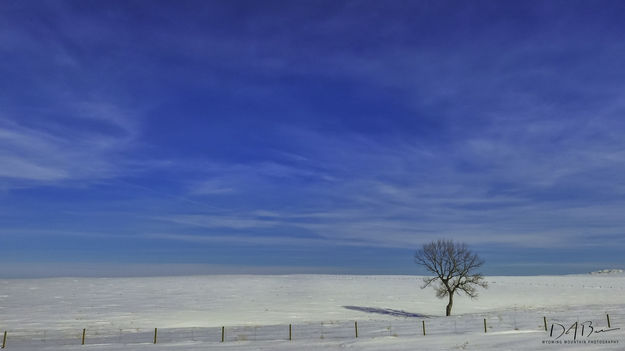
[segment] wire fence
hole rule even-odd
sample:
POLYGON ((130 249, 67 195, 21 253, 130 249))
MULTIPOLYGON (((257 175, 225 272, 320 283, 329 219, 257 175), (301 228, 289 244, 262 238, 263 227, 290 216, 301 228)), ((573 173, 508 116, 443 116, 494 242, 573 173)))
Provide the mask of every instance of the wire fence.
POLYGON ((21 329, 7 329, 3 336, 3 348, 14 346, 58 345, 131 344, 154 343, 173 343, 190 341, 219 343, 223 342, 336 339, 418 336, 440 336, 452 334, 511 332, 518 331, 548 332, 552 324, 570 325, 577 322, 591 321, 596 328, 621 328, 625 323, 625 312, 622 308, 599 311, 564 311, 556 313, 542 314, 536 311, 507 311, 461 315, 446 317, 414 317, 384 320, 338 321, 311 322, 291 324, 248 326, 199 327, 185 328, 127 328, 117 329, 93 327, 81 329, 53 329, 43 330, 21 329))

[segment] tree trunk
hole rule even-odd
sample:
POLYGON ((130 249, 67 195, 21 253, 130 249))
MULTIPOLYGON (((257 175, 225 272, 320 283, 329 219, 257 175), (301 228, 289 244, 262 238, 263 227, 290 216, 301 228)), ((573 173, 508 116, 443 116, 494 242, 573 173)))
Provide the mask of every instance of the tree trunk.
POLYGON ((449 293, 449 301, 447 306, 446 307, 446 316, 450 316, 453 304, 453 293, 449 293))

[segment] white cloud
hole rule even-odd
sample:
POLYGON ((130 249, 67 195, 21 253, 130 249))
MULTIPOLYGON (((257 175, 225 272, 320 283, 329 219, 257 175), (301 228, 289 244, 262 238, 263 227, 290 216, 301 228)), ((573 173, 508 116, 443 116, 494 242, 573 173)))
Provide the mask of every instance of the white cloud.
MULTIPOLYGON (((586 135, 601 134, 604 126, 594 124, 582 130, 575 129, 580 117, 556 124, 539 123, 539 128, 524 120, 510 120, 506 126, 496 125, 481 128, 481 135, 459 138, 442 150, 437 144, 424 145, 391 139, 380 141, 355 135, 324 135, 307 130, 293 130, 290 136, 302 142, 293 146, 306 162, 292 166, 270 166, 269 170, 295 168, 279 173, 294 179, 309 179, 304 182, 275 182, 276 172, 254 171, 254 165, 215 165, 211 172, 226 172, 229 186, 242 190, 233 197, 249 200, 216 213, 169 216, 167 220, 176 222, 184 232, 187 225, 209 229, 227 228, 251 233, 260 230, 288 228, 314 234, 338 245, 365 245, 381 247, 415 247, 426 241, 442 237, 453 238, 477 245, 494 244, 512 247, 541 248, 552 246, 561 248, 590 247, 595 236, 623 233, 621 214, 625 209, 623 198, 625 165, 621 162, 625 143, 616 139, 589 140, 586 135), (260 203, 271 203, 286 194, 295 193, 305 200, 285 206, 260 206, 249 196, 265 186, 278 191, 260 203), (335 179, 331 182, 324 181, 320 174, 329 174, 335 179)), ((209 240, 217 241, 227 239, 217 235, 209 240)))
POLYGON ((125 160, 123 152, 128 150, 130 142, 129 136, 114 136, 91 131, 87 131, 53 122, 40 123, 37 127, 25 125, 5 118, 0 120, 0 179, 7 186, 25 186, 41 184, 59 184, 64 181, 73 180, 92 180, 103 179, 118 176, 123 169, 125 160))
POLYGON ((232 193, 236 190, 227 184, 224 180, 213 179, 212 180, 208 180, 195 184, 190 187, 189 193, 192 195, 211 195, 232 193))

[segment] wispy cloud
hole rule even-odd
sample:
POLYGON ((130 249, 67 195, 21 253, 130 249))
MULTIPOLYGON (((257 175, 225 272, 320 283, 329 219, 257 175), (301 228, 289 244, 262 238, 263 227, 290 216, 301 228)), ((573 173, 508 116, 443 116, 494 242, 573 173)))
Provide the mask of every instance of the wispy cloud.
POLYGON ((254 189, 245 186, 253 167, 228 168, 229 178, 239 183, 247 197, 264 186, 290 192, 306 193, 309 197, 306 202, 287 209, 266 208, 258 212, 254 202, 248 204, 248 212, 228 211, 221 213, 184 215, 167 219, 178 223, 208 228, 259 229, 288 227, 298 228, 347 245, 353 240, 370 245, 395 247, 414 246, 441 236, 452 237, 476 244, 487 243, 521 247, 572 247, 599 234, 619 233, 623 227, 618 214, 625 206, 620 195, 623 189, 623 183, 616 173, 604 173, 606 169, 625 171, 621 158, 621 143, 616 140, 597 141, 583 138, 580 134, 601 133, 602 125, 587 125, 584 131, 562 134, 562 130, 575 130, 579 119, 556 124, 515 122, 505 126, 496 125, 482 128, 480 137, 468 136, 454 141, 452 149, 437 149, 436 145, 427 146, 398 141, 384 143, 360 136, 336 138, 307 131, 295 131, 292 135, 304 144, 298 150, 307 162, 297 166, 302 169, 313 168, 332 176, 336 181, 326 182, 320 176, 305 182, 310 172, 285 172, 299 181, 274 186, 271 172, 256 172, 254 189), (552 150, 544 150, 544 141, 552 145, 552 150), (501 137, 512 132, 517 138, 501 137))
POLYGON ((226 194, 235 191, 235 189, 222 180, 211 179, 213 180, 207 180, 193 184, 190 188, 190 194, 195 195, 205 195, 226 194))
POLYGON ((4 178, 3 183, 18 186, 23 186, 37 184, 50 184, 73 180, 92 180, 103 179, 118 176, 124 167, 123 153, 129 146, 129 140, 127 136, 119 137, 72 128, 66 128, 60 125, 52 123, 46 123, 37 127, 25 126, 18 122, 5 119, 0 121, 0 177, 4 178))
POLYGON ((617 34, 622 21, 601 14, 601 21, 585 16, 587 8, 523 5, 521 18, 515 4, 492 8, 487 5, 447 8, 446 4, 330 2, 266 7, 259 2, 248 12, 230 4, 205 3, 189 8, 172 4, 144 7, 119 3, 91 12, 65 3, 48 3, 36 7, 15 3, 0 12, 0 53, 3 57, 0 106, 0 188, 30 187, 33 195, 21 198, 9 191, 1 194, 14 206, 2 227, 15 228, 12 217, 46 226, 32 204, 41 201, 52 217, 62 217, 51 237, 80 231, 68 224, 81 214, 109 230, 180 245, 232 247, 249 243, 307 248, 327 245, 406 249, 439 237, 453 238, 483 247, 494 244, 512 251, 545 247, 594 248, 593 238, 610 238, 616 248, 625 245, 617 236, 623 233, 625 204, 625 119, 623 47, 617 34), (65 185, 84 184, 84 193, 45 192, 40 185, 65 185), (502 19, 485 25, 482 10, 502 19), (64 205, 73 215, 57 210, 64 195, 70 200, 64 205), (106 220, 89 214, 107 211, 106 220))

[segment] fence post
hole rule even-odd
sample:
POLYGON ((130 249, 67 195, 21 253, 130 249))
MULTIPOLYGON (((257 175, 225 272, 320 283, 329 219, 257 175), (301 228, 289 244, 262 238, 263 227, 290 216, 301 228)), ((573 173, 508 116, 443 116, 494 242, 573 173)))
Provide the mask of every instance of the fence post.
POLYGON ((4 349, 6 345, 7 335, 7 331, 5 330, 4 332, 2 344, 2 349, 4 349))
POLYGON ((225 334, 225 328, 226 327, 222 326, 221 336, 221 340, 222 344, 224 342, 225 334))
POLYGON ((85 345, 85 338, 86 330, 84 327, 82 331, 82 336, 81 345, 85 345))
POLYGON ((289 324, 289 341, 293 340, 292 339, 292 326, 293 325, 289 324))
POLYGON ((426 321, 422 320, 422 325, 423 333, 424 337, 426 335, 425 322, 426 321))
POLYGON ((357 321, 354 322, 355 330, 355 337, 358 338, 358 328, 357 321))
POLYGON ((547 325, 546 316, 543 317, 544 323, 544 327, 545 331, 549 330, 547 329, 547 325))
POLYGON ((156 344, 157 344, 157 328, 155 328, 154 331, 154 336, 153 343, 156 344))
POLYGON ((610 317, 609 319, 609 314, 606 313, 608 328, 611 328, 610 317))
POLYGON ((484 332, 487 333, 487 329, 486 318, 484 318, 484 332))

